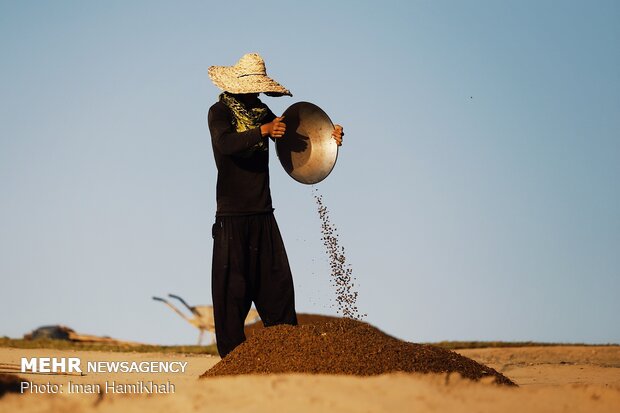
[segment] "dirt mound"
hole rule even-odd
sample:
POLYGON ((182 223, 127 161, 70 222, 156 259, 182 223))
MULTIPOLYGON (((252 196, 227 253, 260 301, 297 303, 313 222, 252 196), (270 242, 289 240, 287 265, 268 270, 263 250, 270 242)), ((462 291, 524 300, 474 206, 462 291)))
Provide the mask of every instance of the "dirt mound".
MULTIPOLYGON (((325 315, 298 313, 297 320, 299 325, 320 324, 335 321, 341 319, 340 317, 329 316, 325 315)), ((252 324, 247 325, 244 330, 246 337, 250 337, 258 331, 264 329, 264 325, 261 320, 260 320, 252 324)))
POLYGON ((0 373, 0 399, 7 393, 20 393, 21 389, 21 380, 18 376, 11 374, 0 373))
POLYGON ((493 369, 451 351, 434 346, 408 343, 389 336, 366 323, 350 319, 338 319, 330 322, 295 326, 281 325, 255 331, 247 340, 200 377, 247 374, 295 373, 346 374, 365 376, 399 371, 404 372, 435 373, 458 372, 464 377, 475 380, 488 376, 494 376, 497 384, 515 385, 510 380, 493 369))

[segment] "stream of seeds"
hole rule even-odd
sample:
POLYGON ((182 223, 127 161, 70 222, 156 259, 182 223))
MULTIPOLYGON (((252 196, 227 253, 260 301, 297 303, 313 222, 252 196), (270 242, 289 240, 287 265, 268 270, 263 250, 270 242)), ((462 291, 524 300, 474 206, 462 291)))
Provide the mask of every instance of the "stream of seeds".
POLYGON ((354 290, 355 285, 354 282, 353 271, 350 265, 346 263, 345 249, 339 243, 339 236, 336 228, 330 220, 328 208, 324 205, 323 196, 319 193, 317 188, 314 188, 313 193, 321 222, 322 241, 326 249, 331 270, 331 283, 336 291, 336 296, 337 312, 344 317, 358 320, 362 320, 366 315, 359 312, 357 305, 358 292, 354 290))

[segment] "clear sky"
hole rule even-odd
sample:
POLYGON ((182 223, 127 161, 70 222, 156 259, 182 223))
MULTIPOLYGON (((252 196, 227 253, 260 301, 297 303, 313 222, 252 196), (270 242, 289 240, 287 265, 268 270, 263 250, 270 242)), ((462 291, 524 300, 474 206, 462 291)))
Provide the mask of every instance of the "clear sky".
MULTIPOLYGON (((65 324, 80 332, 153 343, 195 343, 198 331, 150 296, 177 293, 193 304, 210 304, 211 231, 215 210, 215 168, 205 114, 220 92, 207 78, 208 65, 233 65, 245 53, 258 52, 266 59, 268 74, 292 91, 293 97, 262 99, 278 114, 296 101, 313 101, 345 128, 345 141, 332 175, 318 185, 358 282, 359 305, 370 323, 407 341, 466 340, 522 340, 620 343, 620 3, 616 1, 315 1, 309 2, 105 1, 0 1, 0 278, 2 287, 0 335, 17 337, 43 324, 65 324)), ((311 187, 297 183, 286 174, 271 151, 272 197, 293 270, 298 312, 334 314, 334 296, 311 187)))

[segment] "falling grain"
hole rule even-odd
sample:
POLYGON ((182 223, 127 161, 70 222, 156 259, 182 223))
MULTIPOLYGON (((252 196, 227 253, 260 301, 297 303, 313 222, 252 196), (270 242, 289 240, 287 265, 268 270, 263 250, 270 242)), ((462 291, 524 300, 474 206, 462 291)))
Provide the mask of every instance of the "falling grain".
POLYGON ((329 216, 329 212, 323 201, 323 196, 318 193, 318 189, 314 188, 313 193, 321 222, 321 226, 322 240, 327 253, 331 271, 331 284, 335 288, 336 296, 337 312, 344 317, 358 320, 362 320, 367 314, 361 314, 357 306, 358 292, 353 288, 355 287, 352 267, 346 261, 345 251, 344 247, 340 246, 338 233, 336 228, 331 221, 329 216))

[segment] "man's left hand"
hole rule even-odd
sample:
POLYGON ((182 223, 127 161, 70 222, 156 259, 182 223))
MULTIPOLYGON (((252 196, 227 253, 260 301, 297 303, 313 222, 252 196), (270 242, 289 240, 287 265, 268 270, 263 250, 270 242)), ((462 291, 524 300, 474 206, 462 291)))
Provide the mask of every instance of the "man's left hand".
POLYGON ((344 136, 343 127, 340 125, 335 125, 334 129, 332 133, 332 137, 336 140, 337 145, 340 146, 342 145, 343 137, 344 136))

